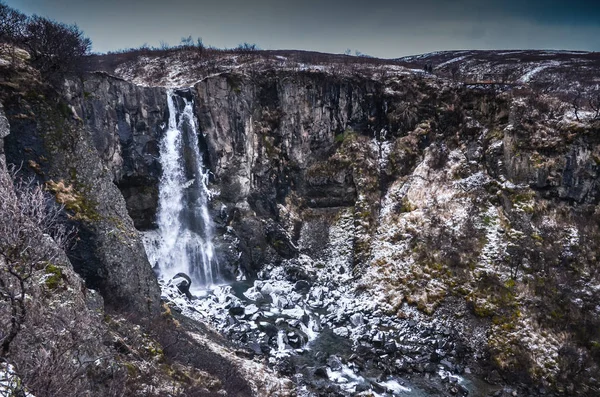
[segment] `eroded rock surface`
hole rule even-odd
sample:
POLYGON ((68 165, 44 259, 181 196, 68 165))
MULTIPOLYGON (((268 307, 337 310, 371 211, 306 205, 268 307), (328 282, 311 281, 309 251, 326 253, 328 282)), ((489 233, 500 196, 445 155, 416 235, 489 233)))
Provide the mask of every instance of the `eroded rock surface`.
MULTIPOLYGON (((206 165, 213 171, 212 187, 220 193, 211 204, 220 235, 216 241, 221 263, 233 276, 255 278, 267 283, 280 277, 279 268, 286 268, 293 292, 320 296, 340 289, 325 282, 309 270, 323 268, 325 273, 348 277, 349 296, 378 303, 378 319, 400 317, 400 324, 424 324, 424 315, 441 320, 468 353, 455 362, 430 351, 428 369, 466 367, 492 382, 522 382, 533 386, 527 394, 551 389, 559 393, 592 393, 596 386, 597 359, 593 342, 599 337, 595 302, 598 283, 596 265, 598 182, 598 121, 589 115, 576 118, 562 95, 532 93, 527 82, 490 88, 457 84, 436 76, 392 68, 365 69, 350 73, 326 67, 274 67, 257 63, 205 77, 193 86, 201 145, 208 154, 206 165), (298 257, 309 265, 297 265, 298 257)), ((223 309, 230 327, 235 327, 237 315, 256 324, 260 334, 262 305, 254 303, 223 309)), ((376 309, 358 310, 348 309, 343 321, 325 323, 343 337, 352 338, 354 327, 376 309)), ((376 325, 369 329, 369 343, 381 343, 383 351, 402 344, 376 325)), ((401 361, 390 363, 390 370, 401 374, 410 354, 399 349, 392 354, 401 361)), ((262 325, 269 349, 277 349, 279 333, 269 325, 262 325)), ((258 301, 272 295, 255 285, 246 298, 258 301)), ((278 298, 268 305, 297 313, 297 307, 278 298)), ((324 307, 337 314, 340 302, 331 302, 324 307)))

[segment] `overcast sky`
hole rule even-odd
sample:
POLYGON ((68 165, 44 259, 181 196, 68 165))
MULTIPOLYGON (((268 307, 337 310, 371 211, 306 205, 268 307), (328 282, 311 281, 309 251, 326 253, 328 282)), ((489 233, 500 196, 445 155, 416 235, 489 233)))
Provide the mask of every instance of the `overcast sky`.
POLYGON ((343 53, 347 48, 378 57, 390 58, 439 50, 464 49, 560 49, 600 51, 600 1, 574 0, 416 0, 412 1, 398 0, 306 0, 302 1, 278 0, 94 0, 4 0, 5 3, 26 13, 42 15, 65 23, 77 23, 93 41, 93 50, 99 52, 139 46, 145 43, 151 46, 159 46, 162 41, 174 46, 185 36, 202 37, 205 44, 220 47, 233 47, 243 42, 256 43, 261 49, 301 49, 335 53, 343 53))

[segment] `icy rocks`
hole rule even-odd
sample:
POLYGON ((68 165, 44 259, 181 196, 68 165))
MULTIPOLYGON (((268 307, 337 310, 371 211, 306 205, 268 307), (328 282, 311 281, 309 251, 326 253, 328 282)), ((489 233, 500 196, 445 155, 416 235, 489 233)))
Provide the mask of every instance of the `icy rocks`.
POLYGON ((362 313, 354 313, 350 318, 350 323, 351 323, 353 327, 358 327, 363 325, 364 323, 364 319, 362 313))
POLYGON ((256 287, 252 287, 245 292, 244 291, 244 296, 250 300, 255 301, 257 301, 263 299, 263 294, 256 289, 256 287))
POLYGON ((191 280, 189 276, 187 274, 183 273, 178 273, 173 277, 172 281, 173 283, 181 293, 185 295, 188 299, 192 299, 193 297, 191 293, 190 292, 191 280))
POLYGON ((258 312, 259 310, 259 309, 256 305, 252 304, 249 305, 244 308, 244 315, 247 317, 251 316, 258 312))
MULTIPOLYGON (((446 374, 446 379, 455 379, 461 369, 456 346, 449 328, 433 321, 424 325, 428 321, 407 307, 402 309, 413 314, 406 319, 388 316, 370 297, 357 297, 347 283, 337 282, 326 272, 313 280, 289 280, 287 274, 280 269, 273 268, 261 275, 268 279, 254 281, 252 285, 240 290, 239 286, 218 287, 204 299, 185 303, 193 306, 231 339, 246 345, 252 354, 264 355, 269 364, 281 374, 304 373, 306 381, 319 389, 340 388, 347 395, 361 391, 381 389, 384 394, 397 387, 392 378, 382 382, 368 382, 362 375, 367 368, 389 374, 420 374, 428 379, 436 378, 441 384, 441 374, 446 374), (297 355, 303 355, 309 364, 306 370, 295 368, 297 355), (335 350, 347 343, 348 350, 335 350)), ((457 383, 447 380, 445 388, 456 387, 459 394, 457 383)))
POLYGON ((286 309, 282 311, 282 314, 296 319, 302 319, 305 315, 305 314, 304 310, 298 307, 295 307, 291 309, 286 309))
POLYGON ((310 285, 307 281, 303 280, 300 280, 296 282, 294 286, 294 291, 298 292, 299 293, 304 294, 308 293, 310 289, 310 285))
POLYGON ((343 326, 343 327, 336 328, 333 330, 334 334, 335 334, 341 337, 348 337, 350 334, 350 332, 347 327, 343 326))
POLYGON ((338 371, 342 369, 342 363, 339 357, 333 355, 329 357, 327 361, 328 366, 334 371, 338 371))

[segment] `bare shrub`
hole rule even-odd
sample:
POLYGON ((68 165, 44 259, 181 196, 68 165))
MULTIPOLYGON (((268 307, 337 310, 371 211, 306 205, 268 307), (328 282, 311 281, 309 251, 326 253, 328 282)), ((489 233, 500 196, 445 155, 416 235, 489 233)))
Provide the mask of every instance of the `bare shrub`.
POLYGON ((103 395, 110 396, 122 395, 125 375, 122 368, 115 364, 114 355, 102 343, 105 330, 101 325, 100 313, 90 311, 81 291, 83 286, 68 264, 64 249, 69 246, 73 236, 73 230, 62 222, 62 209, 43 188, 32 179, 21 179, 15 167, 8 172, 0 162, 0 261, 0 360, 6 363, 20 380, 10 393, 23 393, 23 384, 28 391, 39 397, 103 395))
POLYGON ((589 100, 589 105, 593 112, 594 112, 593 119, 593 120, 597 120, 600 119, 600 90, 598 90, 592 94, 589 100))
MULTIPOLYGON (((18 180, 14 185, 9 172, 0 172, 0 237, 0 299, 5 302, 3 313, 1 320, 3 330, 0 334, 1 354, 6 355, 10 349, 10 345, 20 330, 27 314, 26 296, 34 271, 44 267, 59 255, 59 249, 43 249, 42 239, 55 237, 58 245, 66 246, 73 232, 59 221, 60 209, 49 204, 49 197, 39 185, 35 185, 32 180, 18 180)), ((13 170, 13 175, 17 172, 13 170)))
POLYGON ((7 43, 7 48, 14 53, 16 46, 23 47, 30 53, 31 62, 41 73, 46 80, 56 85, 61 82, 66 75, 81 72, 84 68, 84 58, 91 52, 91 42, 76 25, 70 25, 58 22, 36 15, 29 17, 18 11, 0 2, 0 43, 7 43))
MULTIPOLYGON (((37 249, 39 245, 39 241, 43 236, 39 227, 52 226, 52 221, 46 219, 46 202, 42 191, 34 189, 23 191, 19 197, 13 189, 13 183, 8 173, 0 172, 0 195, 3 199, 0 203, 0 260, 0 299, 9 304, 4 307, 10 310, 10 315, 2 317, 3 329, 7 331, 1 333, 1 351, 3 355, 8 353, 10 345, 20 330, 26 315, 26 306, 25 297, 29 282, 36 267, 44 267, 43 263, 54 259, 55 253, 37 249), (4 325, 4 321, 8 319, 8 323, 4 325)), ((26 185, 15 185, 21 187, 26 185)))
POLYGON ((65 75, 82 70, 84 56, 88 55, 91 49, 91 42, 76 25, 69 25, 53 21, 43 17, 33 16, 27 21, 25 47, 29 50, 33 63, 45 77, 55 82, 62 79, 65 75))
POLYGON ((21 40, 24 36, 27 17, 20 12, 9 7, 0 1, 0 42, 13 42, 21 40))

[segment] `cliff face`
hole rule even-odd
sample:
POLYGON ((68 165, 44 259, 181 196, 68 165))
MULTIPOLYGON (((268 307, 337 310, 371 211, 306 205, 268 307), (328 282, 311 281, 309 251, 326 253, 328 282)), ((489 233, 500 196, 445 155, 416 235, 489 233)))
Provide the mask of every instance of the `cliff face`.
POLYGON ((165 89, 140 87, 127 82, 100 74, 92 74, 82 81, 73 81, 69 83, 67 98, 72 105, 75 115, 80 118, 91 134, 93 145, 99 154, 104 165, 109 168, 113 178, 123 195, 130 213, 138 230, 152 228, 156 213, 158 193, 157 182, 160 176, 160 172, 158 140, 168 116, 165 89))
MULTIPOLYGON (((1 393, 34 395, 39 397, 69 394, 93 396, 138 395, 140 390, 149 395, 286 395, 290 385, 243 358, 236 357, 220 338, 204 327, 178 319, 165 307, 160 311, 160 290, 145 253, 139 234, 127 212, 126 202, 118 187, 126 193, 144 186, 141 181, 156 181, 159 173, 152 145, 159 137, 161 120, 166 116, 163 89, 143 89, 107 76, 90 76, 88 80, 66 82, 65 92, 59 93, 39 80, 39 74, 24 63, 3 62, 0 66, 0 267, 0 355, 1 393), (61 226, 73 231, 73 241, 59 246, 61 226), (249 372, 260 377, 249 384, 249 372), (13 165, 18 172, 8 172, 13 165)), ((147 213, 131 211, 134 216, 148 217, 147 213)), ((145 205, 141 207, 155 209, 156 204, 145 205)))
POLYGON ((3 363, 0 369, 3 374, 2 390, 8 393, 23 393, 22 382, 28 391, 44 390, 47 394, 82 393, 95 389, 101 394, 108 395, 115 386, 112 377, 119 378, 122 374, 115 361, 115 353, 102 343, 108 332, 103 320, 103 299, 97 292, 86 290, 81 279, 75 272, 65 253, 48 233, 56 226, 45 214, 43 196, 31 185, 18 182, 15 186, 6 164, 3 148, 3 142, 10 132, 9 123, 0 104, 0 192, 2 196, 0 207, 0 252, 0 291, 3 303, 0 312, 3 363), (17 385, 12 390, 10 384, 17 385))
MULTIPOLYGON (((114 183, 114 164, 118 161, 114 154, 109 154, 111 147, 110 134, 94 134, 95 120, 93 114, 88 125, 77 113, 75 97, 62 98, 32 77, 28 83, 22 83, 17 89, 5 90, 2 96, 8 117, 11 122, 11 133, 5 140, 7 161, 13 164, 22 165, 24 175, 37 177, 66 209, 70 220, 78 229, 77 240, 69 255, 75 269, 86 281, 88 287, 99 290, 108 304, 115 308, 126 308, 144 314, 158 313, 160 292, 154 275, 149 265, 137 230, 128 214, 123 196, 114 183)), ((85 91, 79 90, 79 96, 86 96, 85 91)))
POLYGON ((331 272, 344 271, 335 255, 352 248, 346 264, 356 276, 356 285, 378 301, 387 313, 405 316, 407 303, 430 315, 451 318, 456 329, 462 329, 472 351, 492 355, 487 363, 507 376, 546 382, 562 391, 582 387, 584 395, 598 386, 584 375, 598 372, 594 341, 599 338, 598 325, 597 223, 599 142, 597 121, 577 121, 569 113, 569 106, 550 96, 516 90, 503 92, 465 88, 428 77, 389 78, 384 80, 306 72, 274 72, 257 75, 229 74, 206 79, 196 85, 197 114, 215 178, 214 185, 221 192, 214 204, 221 212, 222 226, 230 226, 224 241, 238 241, 237 249, 243 253, 236 263, 221 261, 254 272, 266 263, 279 263, 303 253, 316 262, 324 259, 331 272), (341 244, 336 233, 341 224, 346 224, 341 244), (483 320, 485 332, 474 326, 483 320))
MULTIPOLYGON (((585 395, 597 390, 599 325, 598 219, 600 144, 598 119, 573 117, 569 104, 526 87, 496 88, 467 87, 430 75, 391 68, 346 70, 251 66, 206 77, 179 93, 194 99, 201 148, 205 153, 204 163, 212 172, 210 187, 219 192, 211 202, 219 261, 232 279, 235 275, 279 277, 307 282, 311 297, 319 288, 375 303, 373 324, 390 319, 407 322, 440 321, 460 343, 446 348, 453 369, 469 366, 493 382, 520 380, 559 392, 585 395)), ((154 229, 160 176, 159 145, 168 117, 166 89, 140 86, 99 72, 66 84, 64 98, 53 97, 32 87, 2 95, 11 124, 11 134, 5 139, 7 158, 44 182, 80 229, 78 242, 68 258, 89 287, 98 288, 108 305, 152 314, 158 311, 159 290, 143 249, 138 230, 154 229)), ((363 335, 355 335, 357 318, 373 316, 364 306, 347 304, 328 325, 338 335, 350 332, 391 373, 419 371, 429 359, 436 367, 442 358, 427 338, 415 351, 381 354, 381 339, 399 344, 398 330, 367 324, 363 335)))
MULTIPOLYGON (((239 242, 237 249, 243 252, 239 263, 246 271, 253 273, 276 257, 290 258, 298 254, 297 242, 300 236, 303 220, 300 213, 301 209, 318 211, 333 208, 356 206, 360 193, 368 193, 360 199, 364 201, 373 198, 363 185, 367 183, 363 174, 370 173, 377 179, 376 154, 368 149, 356 159, 334 157, 345 140, 351 140, 362 134, 366 138, 378 135, 388 124, 384 112, 383 85, 367 79, 347 79, 319 74, 286 72, 269 72, 254 78, 241 74, 231 74, 207 79, 195 86, 198 120, 209 155, 209 165, 214 174, 216 186, 220 193, 214 204, 216 208, 222 208, 221 226, 231 225, 239 242)), ((226 252, 225 243, 220 252, 226 252)))
MULTIPOLYGON (((380 76, 276 69, 260 72, 228 72, 196 82, 190 94, 195 99, 200 145, 207 153, 205 161, 213 174, 212 185, 219 193, 211 204, 219 235, 216 242, 221 264, 233 274, 255 275, 270 264, 286 266, 302 256, 335 272, 352 271, 356 288, 377 301, 384 312, 403 317, 410 306, 448 321, 467 336, 463 339, 477 357, 491 354, 490 360, 476 360, 508 377, 548 382, 563 390, 579 383, 594 388, 593 381, 573 377, 596 372, 597 359, 594 344, 598 339, 597 292, 597 223, 599 142, 597 121, 577 121, 569 113, 569 105, 549 95, 537 96, 526 90, 505 91, 470 89, 429 76, 384 74, 380 76)), ((160 168, 156 152, 166 118, 165 89, 140 87, 103 75, 96 75, 71 90, 76 113, 92 133, 94 145, 126 199, 128 210, 138 228, 153 228, 160 168)))

